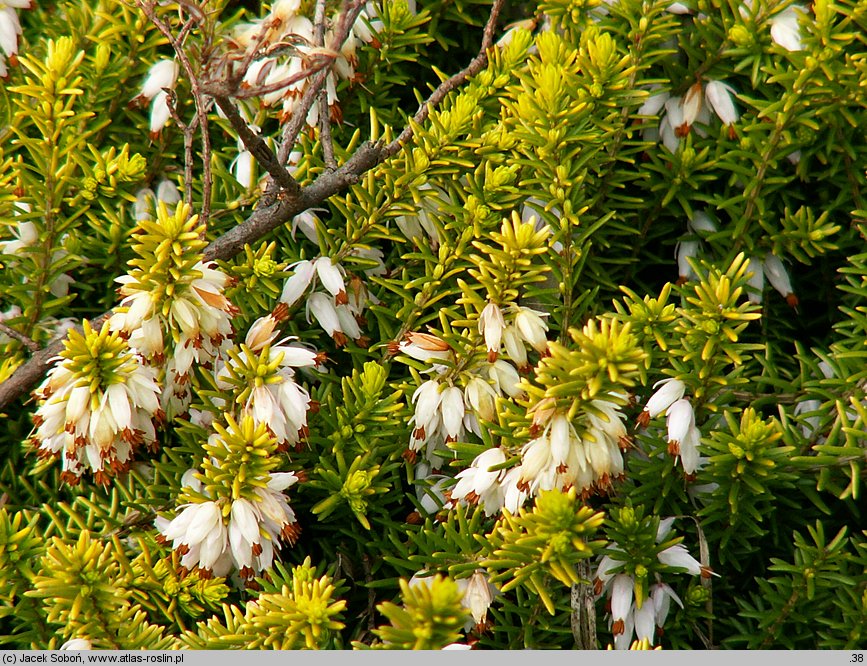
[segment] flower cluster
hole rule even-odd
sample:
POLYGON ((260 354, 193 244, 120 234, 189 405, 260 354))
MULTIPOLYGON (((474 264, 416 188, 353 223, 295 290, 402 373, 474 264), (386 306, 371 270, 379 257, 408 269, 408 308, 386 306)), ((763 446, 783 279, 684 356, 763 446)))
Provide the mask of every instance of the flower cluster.
POLYGON ((239 311, 223 294, 229 280, 226 274, 201 260, 204 230, 187 204, 179 204, 172 215, 160 202, 156 221, 142 219, 134 248, 140 258, 132 261, 133 271, 117 279, 123 299, 110 320, 111 328, 128 338, 130 346, 141 354, 145 362, 159 369, 159 378, 163 386, 161 406, 169 418, 185 412, 190 402, 190 382, 193 363, 207 367, 229 346, 232 329, 230 319, 239 311))
MULTIPOLYGON (((338 79, 353 81, 358 60, 356 51, 364 42, 377 46, 376 29, 382 24, 376 17, 374 3, 367 3, 337 52, 327 51, 332 46, 334 27, 326 31, 323 47, 317 46, 314 36, 314 26, 310 18, 299 13, 301 0, 278 0, 272 4, 270 13, 265 18, 238 25, 229 41, 231 47, 230 60, 250 63, 243 75, 242 86, 258 96, 263 106, 272 107, 281 104, 281 123, 293 115, 308 86, 308 73, 315 58, 324 54, 334 57, 333 65, 329 70, 325 85, 327 103, 332 120, 340 118, 337 94, 338 79)), ((319 121, 319 107, 314 104, 307 113, 306 122, 313 128, 319 121)), ((331 21, 332 27, 340 24, 341 16, 334 16, 331 21)))
POLYGON ((225 576, 236 568, 244 580, 249 580, 257 573, 269 568, 282 542, 293 545, 300 534, 300 527, 284 491, 300 480, 296 473, 271 471, 277 466, 276 441, 263 424, 255 422, 250 415, 244 415, 238 422, 226 414, 227 428, 215 422, 214 427, 217 432, 211 435, 205 447, 208 457, 203 464, 204 472, 189 470, 182 479, 183 488, 182 497, 190 500, 179 506, 175 518, 158 517, 155 524, 164 543, 171 542, 172 546, 181 556, 181 565, 188 569, 198 569, 202 577, 225 576))
POLYGON ((475 458, 470 466, 457 474, 457 482, 449 493, 450 500, 481 505, 488 516, 495 514, 504 508, 511 513, 516 513, 528 497, 528 493, 520 488, 521 474, 520 468, 494 470, 490 469, 506 462, 506 455, 500 447, 487 450, 475 458))
POLYGON ((479 331, 484 337, 489 362, 495 362, 501 350, 518 367, 519 371, 525 373, 530 370, 527 348, 528 346, 543 356, 548 352, 548 341, 546 335, 548 327, 545 321, 546 313, 523 306, 511 305, 505 312, 496 304, 488 303, 479 317, 479 331))
POLYGON ((748 269, 752 274, 747 285, 751 288, 748 292, 748 298, 752 303, 762 303, 765 278, 773 288, 783 296, 790 307, 796 307, 799 301, 793 290, 792 284, 787 270, 781 259, 772 253, 768 253, 763 259, 751 258, 748 269))
POLYGON ((497 356, 488 352, 488 362, 479 364, 462 372, 463 388, 452 371, 455 357, 453 348, 438 336, 410 331, 399 343, 389 343, 390 354, 402 354, 431 365, 425 372, 432 376, 413 391, 411 401, 415 407, 410 423, 413 427, 407 454, 414 459, 416 452, 423 450, 425 458, 437 467, 442 459, 436 452, 442 452, 445 445, 462 439, 467 431, 481 436, 481 421, 493 421, 496 416, 496 400, 503 396, 517 397, 524 393, 519 386, 520 378, 515 367, 503 359, 489 360, 497 356))
MULTIPOLYGON (((616 543, 608 549, 611 554, 603 556, 598 565, 594 583, 597 598, 607 593, 610 609, 609 624, 615 640, 615 650, 628 649, 632 641, 633 631, 639 640, 646 640, 653 646, 657 629, 661 631, 669 612, 672 599, 683 608, 681 600, 670 586, 658 580, 645 591, 643 584, 638 584, 633 574, 619 572, 628 557, 616 543)), ((685 546, 679 542, 660 550, 656 555, 659 564, 694 576, 698 575, 707 578, 716 574, 690 555, 685 546)), ((668 518, 659 522, 656 538, 656 544, 665 544, 675 518, 668 518)))
POLYGON ((218 361, 215 367, 216 382, 219 389, 232 397, 235 405, 240 407, 243 413, 250 415, 257 424, 264 424, 278 442, 278 449, 283 450, 300 442, 307 432, 307 413, 310 406, 310 397, 307 391, 294 381, 296 369, 315 366, 324 362, 324 356, 306 348, 286 344, 288 339, 277 340, 276 326, 288 315, 288 306, 279 303, 272 314, 259 319, 250 327, 243 344, 227 351, 225 360, 218 361))
POLYGON ((573 486, 585 493, 607 491, 613 480, 622 476, 624 466, 622 452, 630 445, 619 404, 605 399, 599 399, 591 402, 586 414, 588 426, 580 436, 566 412, 556 408, 554 401, 537 403, 533 412, 533 430, 543 432, 522 447, 520 483, 532 496, 540 491, 557 488, 565 490, 573 486))
POLYGON ((689 400, 684 397, 686 386, 682 381, 672 378, 658 381, 653 387, 658 389, 648 400, 638 419, 638 425, 646 427, 652 418, 664 413, 666 417, 668 451, 672 456, 679 457, 684 470, 689 475, 694 474, 699 467, 700 457, 698 448, 701 440, 701 433, 695 423, 694 411, 689 400))
POLYGON ((672 95, 666 91, 655 91, 643 104, 639 109, 638 114, 644 116, 662 115, 658 126, 649 126, 642 131, 642 137, 649 141, 661 140, 664 146, 672 153, 676 152, 681 138, 686 137, 693 128, 701 137, 706 137, 711 118, 711 114, 715 114, 728 129, 729 136, 733 139, 736 135, 734 126, 740 116, 734 103, 735 91, 727 82, 715 80, 710 80, 704 85, 700 82, 693 84, 684 95, 672 95))
POLYGON ((34 395, 43 401, 34 417, 35 432, 31 440, 42 457, 62 456, 63 469, 61 479, 75 485, 86 470, 91 470, 97 483, 107 485, 110 476, 127 470, 134 452, 143 446, 154 447, 156 442, 153 418, 159 415, 159 387, 152 369, 144 366, 122 337, 110 331, 107 323, 97 332, 85 320, 83 333, 71 329, 58 360, 34 395))
POLYGON ((345 346, 350 338, 360 346, 366 346, 367 342, 362 333, 360 323, 369 296, 362 280, 351 278, 348 292, 345 277, 347 272, 339 263, 335 263, 328 256, 322 256, 313 261, 303 260, 293 265, 293 274, 285 281, 280 301, 288 306, 296 304, 312 285, 314 290, 306 297, 306 309, 308 322, 313 318, 338 346, 345 346), (325 291, 315 290, 320 285, 325 291))

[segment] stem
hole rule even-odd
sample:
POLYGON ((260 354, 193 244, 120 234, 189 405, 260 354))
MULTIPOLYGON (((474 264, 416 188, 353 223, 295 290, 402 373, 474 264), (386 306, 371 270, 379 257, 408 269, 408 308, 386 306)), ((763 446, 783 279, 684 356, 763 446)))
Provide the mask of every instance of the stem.
MULTIPOLYGON (((571 585, 570 601, 571 607, 571 627, 576 649, 583 650, 598 650, 598 643, 596 633, 596 611, 592 586, 584 582, 571 585)), ((590 566, 588 560, 583 560, 578 563, 578 573, 584 581, 590 581, 590 566)))
POLYGON ((39 350, 39 345, 29 337, 8 326, 4 323, 0 322, 0 332, 8 336, 17 340, 27 347, 31 352, 35 352, 39 350))
MULTIPOLYGON (((174 36, 166 23, 159 19, 155 14, 152 0, 145 2, 141 0, 137 0, 138 5, 153 24, 170 42, 186 75, 190 82, 191 90, 195 104, 197 121, 200 128, 202 148, 202 201, 200 215, 202 221, 206 226, 210 216, 212 183, 211 164, 211 147, 207 114, 208 101, 204 96, 201 84, 184 50, 182 38, 186 35, 194 18, 189 19, 186 23, 178 37, 174 36)), ((190 192, 193 185, 185 183, 185 192, 189 188, 190 192)))
MULTIPOLYGON (((333 171, 337 168, 332 140, 330 119, 328 109, 326 91, 320 87, 317 99, 319 121, 320 139, 325 167, 328 171, 333 171)), ((314 38, 315 46, 321 49, 324 45, 325 17, 325 0, 317 0, 314 15, 314 38)))
POLYGON ((289 120, 283 127, 282 140, 278 155, 278 159, 281 164, 286 163, 298 136, 307 119, 308 114, 320 91, 325 84, 333 63, 339 53, 353 26, 364 6, 363 0, 344 0, 340 12, 340 17, 334 32, 332 40, 328 46, 329 55, 319 54, 320 70, 309 80, 299 103, 294 110, 289 120))

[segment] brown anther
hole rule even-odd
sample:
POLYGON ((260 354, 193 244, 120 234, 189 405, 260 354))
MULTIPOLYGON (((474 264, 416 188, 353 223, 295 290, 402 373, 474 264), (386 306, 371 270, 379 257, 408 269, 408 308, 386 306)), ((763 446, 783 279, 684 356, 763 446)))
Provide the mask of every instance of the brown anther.
POLYGON ((199 567, 198 569, 199 577, 203 580, 209 580, 213 578, 213 574, 212 570, 199 567))
POLYGON ((106 487, 110 484, 110 477, 104 470, 100 469, 95 473, 94 478, 95 483, 106 487))
POLYGON ((675 136, 682 138, 686 137, 690 133, 691 125, 687 123, 684 123, 675 128, 675 136))
POLYGON ((418 525, 423 523, 423 519, 419 512, 413 511, 406 516, 405 523, 412 525, 418 525))
POLYGON ((612 633, 614 636, 618 636, 624 633, 625 629, 625 625, 624 620, 618 619, 613 623, 612 628, 612 633))
POLYGON ((618 440, 618 445, 621 451, 624 452, 629 450, 634 447, 634 442, 632 437, 628 435, 621 435, 618 440))
POLYGON ((282 526, 281 533, 282 536, 290 546, 296 543, 302 531, 300 525, 297 523, 287 523, 282 526))
POLYGON ((251 568, 246 565, 240 569, 239 573, 242 579, 248 581, 254 577, 255 571, 251 568))
POLYGON ((349 301, 348 296, 345 290, 340 290, 335 297, 335 305, 346 305, 349 301))
POLYGON ((68 470, 61 472, 60 476, 60 480, 65 483, 71 486, 76 486, 80 483, 81 479, 79 476, 68 470))
POLYGON ((493 363, 497 360, 498 356, 498 351, 490 350, 489 350, 487 354, 487 359, 489 363, 493 363))
POLYGON ((189 553, 190 549, 189 545, 185 544, 186 543, 182 543, 175 549, 179 556, 183 557, 185 555, 189 553))
POLYGON ((650 415, 647 410, 643 410, 639 415, 636 420, 636 427, 645 428, 649 424, 650 420, 650 415))
POLYGON ((299 470, 293 473, 296 477, 298 483, 304 483, 309 480, 309 476, 305 470, 299 470))
POLYGON ((346 345, 348 342, 348 338, 343 332, 339 331, 335 331, 332 335, 332 337, 336 345, 341 347, 346 345))
POLYGON ((252 555, 258 557, 263 551, 263 549, 260 543, 253 543, 251 549, 252 555))
POLYGON ((799 304, 799 299, 794 293, 790 293, 786 295, 785 299, 787 303, 791 308, 796 308, 799 304))
POLYGON ((411 449, 407 449, 403 452, 402 456, 407 462, 411 464, 415 464, 417 457, 417 452, 411 449))
POLYGON ((287 303, 279 302, 275 307, 270 316, 279 323, 287 319, 289 312, 289 307, 287 303))
POLYGON ((418 440, 424 440, 426 432, 423 425, 413 430, 413 437, 418 440))
POLYGON ((311 400, 308 404, 308 414, 317 414, 320 410, 320 403, 315 400, 311 400))
POLYGON ((680 445, 679 441, 675 440, 669 441, 667 449, 669 454, 673 456, 680 456, 680 445))

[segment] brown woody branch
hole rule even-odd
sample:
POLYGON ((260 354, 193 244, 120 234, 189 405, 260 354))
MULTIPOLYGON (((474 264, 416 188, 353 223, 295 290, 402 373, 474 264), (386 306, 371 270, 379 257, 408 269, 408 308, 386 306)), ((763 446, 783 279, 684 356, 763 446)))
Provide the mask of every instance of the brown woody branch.
POLYGON ((37 352, 39 349, 39 345, 25 334, 21 333, 5 324, 5 323, 0 322, 0 333, 4 334, 20 342, 32 352, 37 352))

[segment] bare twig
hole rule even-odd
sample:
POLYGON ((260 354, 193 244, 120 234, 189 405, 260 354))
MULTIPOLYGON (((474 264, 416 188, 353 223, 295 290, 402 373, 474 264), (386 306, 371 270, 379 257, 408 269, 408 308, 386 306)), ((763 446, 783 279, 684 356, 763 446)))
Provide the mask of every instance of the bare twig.
MULTIPOLYGON (((136 0, 138 4, 152 23, 170 42, 186 75, 190 82, 191 90, 195 103, 197 120, 200 128, 202 147, 202 204, 199 212, 202 222, 207 224, 210 214, 212 182, 211 165, 211 148, 207 115, 208 100, 204 96, 198 77, 190 62, 184 49, 182 41, 172 33, 168 25, 157 17, 154 9, 153 0, 136 0)), ((182 28, 182 35, 186 37, 186 30, 182 28)), ((192 17, 189 21, 193 21, 196 17, 192 17)))
POLYGON ((243 223, 233 228, 209 245, 204 252, 206 261, 228 259, 242 250, 245 245, 251 243, 290 220, 296 215, 319 204, 334 194, 357 182, 360 175, 378 164, 382 159, 382 144, 364 143, 337 171, 324 173, 308 186, 303 188, 298 197, 279 196, 271 206, 261 206, 243 223))
POLYGON ((230 74, 230 82, 236 90, 240 85, 249 68, 253 61, 259 53, 260 49, 265 42, 271 29, 272 21, 263 21, 262 26, 251 44, 248 48, 246 53, 238 68, 230 74))
POLYGON ((0 332, 19 341, 32 352, 36 352, 40 349, 39 345, 29 337, 21 333, 1 322, 0 323, 0 332))
POLYGON ((171 117, 178 127, 182 132, 184 139, 184 195, 185 201, 192 201, 192 195, 193 163, 194 162, 193 151, 193 145, 194 129, 187 125, 181 118, 177 110, 177 97, 175 91, 171 89, 165 89, 167 96, 166 102, 171 117))
MULTIPOLYGON (((320 140, 326 170, 332 171, 337 169, 334 153, 331 133, 330 116, 327 103, 327 94, 325 89, 320 88, 317 99, 319 120, 320 140)), ((325 25, 325 0, 317 0, 314 16, 314 38, 315 46, 319 48, 324 47, 325 25)))
POLYGON ((250 128, 240 114, 235 106, 228 97, 214 96, 215 101, 239 136, 244 144, 261 166, 265 168, 277 184, 291 196, 296 197, 300 192, 300 186, 284 167, 278 162, 276 156, 261 137, 250 128))
MULTIPOLYGON (((299 134, 305 123, 310 109, 326 82, 334 57, 320 56, 326 58, 325 66, 309 80, 306 89, 288 122, 284 125, 280 149, 277 156, 281 164, 285 164, 299 134)), ((327 50, 331 53, 335 54, 339 53, 342 46, 364 6, 364 0, 344 0, 340 12, 340 16, 327 50)))
POLYGON ((301 71, 274 82, 267 84, 253 86, 235 87, 225 81, 217 82, 209 82, 203 85, 203 92, 214 97, 221 96, 242 99, 257 98, 283 89, 293 84, 306 79, 319 72, 330 63, 332 59, 328 54, 320 53, 306 68, 301 71))
MULTIPOLYGON (((412 125, 408 125, 395 140, 386 146, 380 143, 363 143, 337 171, 326 171, 296 196, 279 192, 272 203, 265 205, 263 201, 244 223, 233 228, 210 244, 204 252, 206 261, 229 259, 266 234, 289 221, 297 214, 320 204, 326 199, 358 181, 361 175, 401 149, 401 145, 413 136, 412 125)), ((20 367, 4 382, 0 384, 0 410, 35 386, 48 369, 50 362, 62 349, 63 341, 59 339, 33 355, 29 361, 20 367)), ((414 122, 424 122, 433 107, 462 82, 482 69, 487 62, 487 49, 491 47, 494 28, 504 0, 495 0, 484 34, 481 51, 467 68, 442 83, 422 106, 413 118, 414 122)), ((112 313, 107 312, 91 320, 91 325, 97 329, 112 313)), ((281 163, 285 162, 292 146, 282 145, 280 151, 286 151, 281 163)), ((311 95, 311 104, 316 95, 311 95)))
POLYGON ((322 148, 323 158, 326 170, 333 171, 337 168, 331 132, 330 118, 328 108, 326 90, 320 90, 318 98, 319 114, 320 143, 322 148))

